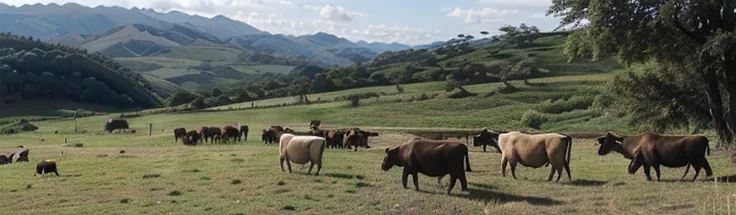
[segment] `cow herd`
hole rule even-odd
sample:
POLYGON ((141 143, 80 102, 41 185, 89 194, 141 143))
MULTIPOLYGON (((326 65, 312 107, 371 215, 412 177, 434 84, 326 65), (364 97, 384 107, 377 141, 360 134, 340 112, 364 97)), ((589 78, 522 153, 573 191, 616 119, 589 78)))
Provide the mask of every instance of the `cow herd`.
MULTIPOLYGON (((705 170, 707 178, 712 176, 712 170, 705 157, 709 152, 708 139, 701 135, 665 135, 648 133, 632 136, 624 136, 611 131, 597 138, 596 144, 600 146, 598 153, 601 157, 614 151, 631 160, 627 170, 632 175, 643 165, 647 180, 652 180, 649 169, 654 168, 658 181, 660 177, 660 166, 671 167, 687 167, 681 179, 686 176, 691 166, 695 169, 695 175, 692 180, 696 180, 701 169, 705 170)), ((547 181, 551 181, 556 173, 558 182, 563 175, 563 168, 569 180, 572 180, 570 168, 572 137, 561 133, 533 133, 517 131, 499 132, 485 128, 472 139, 483 146, 483 152, 489 145, 501 154, 501 173, 505 178, 508 165, 515 180, 517 165, 533 168, 552 166, 547 181)), ((394 166, 403 167, 402 184, 407 189, 408 175, 412 176, 414 187, 418 190, 418 173, 437 178, 439 183, 445 175, 450 175, 450 182, 447 191, 448 195, 459 179, 462 190, 467 190, 467 179, 465 172, 471 171, 467 145, 459 142, 444 140, 434 140, 422 138, 414 138, 396 148, 385 148, 385 156, 381 166, 381 170, 388 171, 394 166)), ((291 173, 291 163, 302 164, 310 163, 308 174, 317 165, 316 176, 322 170, 322 158, 325 148, 347 148, 356 151, 359 147, 368 148, 368 137, 379 135, 375 132, 365 131, 358 128, 336 129, 320 129, 321 120, 310 121, 308 133, 298 133, 289 127, 273 126, 263 129, 262 140, 266 144, 279 144, 279 154, 281 170, 285 172, 284 161, 291 173)), ((181 138, 185 145, 196 145, 200 140, 204 143, 237 142, 247 138, 248 126, 241 126, 239 130, 233 126, 222 127, 205 127, 188 132, 183 128, 174 129, 175 141, 181 138)))
POLYGON ((174 137, 176 143, 181 138, 183 145, 196 145, 200 142, 213 144, 218 143, 226 143, 230 142, 235 143, 242 141, 247 141, 247 137, 249 128, 247 125, 242 125, 239 129, 234 126, 227 125, 229 126, 219 127, 212 127, 204 126, 196 130, 192 130, 188 131, 184 128, 178 128, 174 129, 174 137))

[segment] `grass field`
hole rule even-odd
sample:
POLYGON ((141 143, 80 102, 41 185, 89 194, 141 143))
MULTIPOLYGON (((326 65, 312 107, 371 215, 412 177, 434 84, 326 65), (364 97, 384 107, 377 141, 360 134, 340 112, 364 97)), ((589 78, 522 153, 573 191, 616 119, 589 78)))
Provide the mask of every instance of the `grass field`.
MULTIPOLYGON (((0 191, 13 197, 0 202, 0 208, 18 214, 271 214, 563 214, 715 214, 727 214, 726 196, 736 205, 736 184, 720 184, 704 181, 694 183, 673 181, 681 176, 683 169, 663 168, 663 182, 646 182, 641 170, 633 176, 626 173, 627 160, 617 154, 598 156, 592 139, 575 139, 571 158, 572 182, 564 178, 558 183, 543 181, 549 172, 547 168, 533 169, 521 167, 517 169, 518 180, 500 176, 500 154, 480 151, 478 147, 471 147, 471 162, 474 172, 468 173, 469 191, 459 191, 459 183, 449 196, 433 177, 420 176, 420 192, 401 188, 401 170, 396 168, 384 173, 379 169, 385 147, 393 147, 410 139, 410 135, 379 130, 381 135, 370 140, 371 149, 355 151, 327 149, 321 176, 306 175, 306 166, 294 165, 294 174, 281 173, 278 163, 277 145, 264 146, 260 141, 258 129, 272 124, 287 125, 299 130, 305 130, 310 119, 324 119, 332 114, 324 109, 344 109, 339 102, 318 105, 213 113, 172 114, 150 115, 128 119, 132 127, 140 132, 134 135, 96 134, 109 116, 100 116, 78 119, 78 127, 89 134, 70 134, 74 127, 74 120, 45 121, 36 123, 40 128, 37 132, 0 137, 0 148, 11 148, 22 145, 30 149, 31 163, 17 163, 0 166, 0 191), (186 147, 173 143, 172 129, 178 127, 190 129, 203 125, 221 125, 238 123, 247 124, 251 127, 248 144, 186 147), (61 176, 33 177, 34 163, 40 159, 56 159, 61 176), (84 143, 82 148, 62 147, 64 137, 71 143, 84 143), (152 138, 146 135, 147 123, 154 123, 152 138)), ((736 168, 729 164, 724 153, 718 152, 708 157, 716 176, 736 175, 736 168)), ((362 122, 348 125, 375 125, 390 126, 385 122, 396 115, 375 115, 371 118, 358 118, 362 122)), ((325 126, 338 126, 328 119, 325 126)))

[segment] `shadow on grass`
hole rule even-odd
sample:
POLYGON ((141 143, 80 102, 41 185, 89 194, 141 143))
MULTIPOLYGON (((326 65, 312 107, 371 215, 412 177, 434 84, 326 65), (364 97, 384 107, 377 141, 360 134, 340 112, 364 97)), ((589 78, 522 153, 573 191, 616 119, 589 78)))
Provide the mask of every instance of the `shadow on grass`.
POLYGON ((66 174, 62 175, 60 173, 59 177, 80 177, 83 175, 79 174, 75 174, 71 175, 66 174))
POLYGON ((364 176, 360 175, 347 174, 341 173, 327 173, 323 175, 325 176, 334 178, 351 179, 356 178, 361 179, 365 178, 364 176))
POLYGON ((576 186, 590 187, 601 186, 606 184, 608 183, 604 181, 594 180, 576 179, 577 180, 573 180, 570 184, 576 186))
MULTIPOLYGON (((515 202, 526 202, 533 205, 559 205, 565 202, 544 197, 522 196, 492 191, 495 187, 491 185, 472 183, 468 183, 469 186, 467 190, 468 194, 458 193, 461 187, 459 180, 449 195, 471 200, 484 201, 494 200, 500 203, 515 202)), ((418 192, 437 195, 446 195, 446 192, 438 193, 430 192, 423 190, 419 190, 418 192)))

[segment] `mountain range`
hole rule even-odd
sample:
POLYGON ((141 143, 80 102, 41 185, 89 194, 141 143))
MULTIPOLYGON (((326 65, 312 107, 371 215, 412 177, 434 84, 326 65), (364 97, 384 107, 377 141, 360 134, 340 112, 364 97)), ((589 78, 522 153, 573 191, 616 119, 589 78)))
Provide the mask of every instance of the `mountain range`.
POLYGON ((174 11, 163 13, 148 9, 113 7, 100 6, 92 8, 73 3, 61 5, 51 3, 46 5, 38 4, 16 7, 0 3, 0 32, 6 32, 35 38, 53 43, 59 43, 86 49, 90 52, 99 52, 110 57, 148 57, 170 52, 172 48, 181 46, 200 45, 219 46, 249 50, 287 57, 298 58, 323 66, 348 66, 355 63, 366 62, 387 51, 397 51, 414 48, 431 48, 442 44, 438 42, 428 45, 414 47, 398 43, 370 43, 363 41, 355 42, 326 33, 318 33, 311 35, 295 36, 267 33, 247 24, 221 15, 210 18, 174 11))

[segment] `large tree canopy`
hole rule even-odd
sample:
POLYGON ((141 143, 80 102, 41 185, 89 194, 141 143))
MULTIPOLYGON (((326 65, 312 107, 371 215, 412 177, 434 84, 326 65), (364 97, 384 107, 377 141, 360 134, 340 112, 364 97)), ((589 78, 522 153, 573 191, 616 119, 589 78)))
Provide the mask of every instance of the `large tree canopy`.
MULTIPOLYGON (((678 102, 677 98, 696 98, 692 94, 704 95, 708 102, 702 106, 706 106, 721 142, 731 143, 736 127, 736 99, 728 99, 736 95, 736 36, 734 32, 736 25, 736 0, 703 0, 699 1, 683 0, 553 0, 553 4, 546 14, 562 17, 562 26, 571 25, 582 27, 568 38, 565 51, 572 60, 582 57, 590 57, 600 59, 616 56, 625 64, 642 63, 654 60, 660 68, 649 70, 673 72, 680 74, 691 74, 693 78, 680 80, 686 82, 696 82, 696 86, 673 84, 682 88, 691 87, 697 91, 679 90, 692 95, 684 96, 669 94, 659 94, 659 99, 668 99, 678 102)), ((679 79, 671 79, 666 76, 651 76, 647 77, 665 79, 663 84, 671 84, 679 79)), ((637 103, 643 108, 651 104, 646 101, 637 103)), ((639 107, 632 107, 631 111, 647 110, 639 107)), ((691 103, 696 101, 680 99, 685 103, 691 103)), ((677 127, 679 123, 671 123, 671 127, 677 127)), ((649 116, 645 113, 634 113, 643 116, 649 116)), ((683 107, 683 105, 673 105, 670 107, 683 107)), ((692 108, 695 112, 700 108, 692 108)), ((661 111, 677 111, 669 109, 661 111)))

